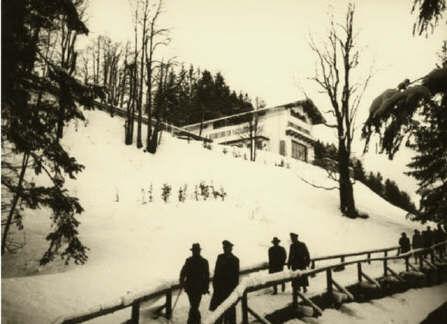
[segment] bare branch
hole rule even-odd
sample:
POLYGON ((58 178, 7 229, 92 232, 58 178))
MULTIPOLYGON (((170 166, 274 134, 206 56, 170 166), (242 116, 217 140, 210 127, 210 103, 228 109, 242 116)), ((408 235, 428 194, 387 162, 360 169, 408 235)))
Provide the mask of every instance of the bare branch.
POLYGON ((319 186, 312 183, 299 176, 298 177, 299 179, 307 184, 308 184, 315 188, 319 189, 328 190, 328 191, 331 190, 339 189, 339 187, 338 186, 330 187, 319 186))

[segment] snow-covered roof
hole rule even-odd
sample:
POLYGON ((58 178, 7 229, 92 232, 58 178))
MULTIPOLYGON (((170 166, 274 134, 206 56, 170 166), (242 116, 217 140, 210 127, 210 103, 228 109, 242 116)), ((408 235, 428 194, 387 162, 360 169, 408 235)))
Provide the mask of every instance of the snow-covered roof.
MULTIPOLYGON (((281 105, 243 112, 231 115, 204 121, 202 124, 208 124, 227 119, 231 119, 237 117, 257 113, 266 113, 275 111, 283 109, 288 109, 296 107, 303 107, 304 111, 309 117, 313 125, 320 124, 325 122, 325 118, 324 118, 319 110, 315 105, 311 99, 305 99, 303 100, 299 100, 285 104, 281 105)), ((200 125, 200 122, 183 126, 186 129, 200 125)))

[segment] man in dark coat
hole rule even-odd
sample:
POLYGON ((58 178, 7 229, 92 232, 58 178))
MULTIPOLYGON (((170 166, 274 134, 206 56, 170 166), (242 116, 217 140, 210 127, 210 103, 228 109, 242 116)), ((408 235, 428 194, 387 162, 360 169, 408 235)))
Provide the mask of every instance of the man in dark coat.
POLYGON ((403 232, 401 235, 400 240, 399 238, 400 253, 405 253, 410 251, 411 247, 410 241, 406 234, 406 233, 403 232))
POLYGON ((422 234, 423 247, 426 248, 430 248, 433 243, 433 233, 430 226, 427 226, 427 228, 422 234))
MULTIPOLYGON (((230 295, 239 283, 239 259, 235 256, 232 253, 233 244, 225 239, 222 243, 224 253, 219 255, 216 262, 213 280, 213 295, 210 302, 210 310, 213 311, 230 295)), ((236 311, 234 306, 226 311, 223 315, 216 323, 232 324, 236 324, 236 311)))
MULTIPOLYGON (((279 245, 280 241, 277 237, 274 237, 272 241, 273 246, 269 248, 268 252, 269 262, 269 273, 274 273, 283 271, 284 266, 286 261, 286 251, 283 247, 279 245)), ((281 283, 282 289, 283 293, 285 290, 285 283, 281 283)), ((277 294, 277 287, 275 284, 273 294, 277 294)))
MULTIPOLYGON (((419 230, 415 229, 417 230, 414 230, 414 234, 412 238, 412 249, 414 250, 418 249, 423 248, 423 244, 422 237, 419 230)), ((416 263, 417 261, 418 255, 417 257, 416 253, 414 256, 415 260, 416 263)))
MULTIPOLYGON (((441 224, 438 224, 437 228, 434 232, 434 243, 440 243, 446 240, 446 234, 442 228, 441 224)), ((441 245, 437 247, 437 250, 440 256, 443 257, 445 253, 445 245, 441 245)))
MULTIPOLYGON (((422 234, 423 247, 427 249, 428 248, 429 248, 433 245, 434 241, 433 235, 433 231, 432 231, 430 226, 427 226, 427 228, 422 234)), ((427 253, 431 255, 432 255, 432 252, 431 251, 425 253, 425 257, 427 253)))
POLYGON ((201 249, 199 243, 194 243, 191 248, 192 256, 187 258, 181 270, 180 277, 180 283, 184 289, 188 296, 190 307, 187 324, 200 324, 201 320, 201 315, 199 309, 201 299, 203 294, 209 293, 209 265, 207 260, 200 255, 201 249))
MULTIPOLYGON (((298 235, 294 233, 290 233, 291 240, 292 242, 290 246, 289 257, 287 265, 289 269, 294 270, 305 270, 309 266, 310 262, 310 256, 306 244, 298 240, 298 235)), ((303 287, 304 292, 307 292, 307 286, 309 285, 307 276, 303 276, 298 278, 297 278, 292 281, 292 287, 295 289, 300 290, 300 287, 303 287)))

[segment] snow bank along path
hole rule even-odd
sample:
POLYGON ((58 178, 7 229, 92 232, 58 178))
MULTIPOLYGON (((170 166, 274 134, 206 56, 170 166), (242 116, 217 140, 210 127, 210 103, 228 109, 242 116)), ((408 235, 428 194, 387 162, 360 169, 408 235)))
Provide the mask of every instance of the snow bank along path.
MULTIPOLYGON (((305 323, 324 324, 342 323, 363 324, 390 323, 397 323, 414 324, 421 323, 432 311, 440 306, 447 301, 447 283, 427 288, 412 289, 406 292, 375 300, 365 303, 351 303, 342 305, 339 310, 331 309, 326 309, 321 317, 314 319, 306 318, 305 323)), ((297 319, 286 322, 289 324, 300 324, 305 322, 297 319)))
POLYGON ((38 260, 46 247, 45 234, 49 227, 48 214, 45 210, 29 211, 25 220, 27 247, 17 255, 5 255, 2 266, 3 318, 6 322, 29 323, 47 323, 65 314, 84 311, 93 305, 106 304, 130 293, 153 288, 175 280, 193 242, 201 243, 203 256, 208 259, 212 270, 223 239, 234 242, 234 252, 240 259, 243 268, 266 260, 268 247, 273 236, 277 236, 288 246, 288 232, 295 231, 308 246, 313 257, 396 245, 401 231, 411 232, 418 225, 405 219, 405 212, 391 205, 358 182, 355 186, 355 198, 359 210, 370 215, 369 219, 349 219, 341 216, 338 207, 338 192, 317 189, 301 181, 298 176, 319 185, 334 186, 322 169, 297 161, 293 169, 281 168, 271 165, 272 155, 259 151, 257 163, 233 158, 230 152, 223 154, 221 150, 207 150, 199 143, 187 143, 164 134, 158 154, 152 155, 123 144, 123 119, 111 118, 101 111, 87 112, 88 127, 71 125, 67 130, 64 145, 87 167, 76 181, 67 181, 70 190, 80 198, 85 211, 79 218, 81 238, 90 249, 89 260, 84 266, 64 266, 58 262, 43 268, 38 268, 38 260), (192 189, 202 181, 224 188, 228 195, 224 201, 218 200, 194 201, 192 189), (167 204, 160 199, 161 186, 165 183, 172 185, 172 194, 167 204), (142 204, 141 189, 147 190, 152 183, 154 199, 152 203, 142 204), (183 204, 177 201, 177 189, 187 183, 188 199, 183 204))

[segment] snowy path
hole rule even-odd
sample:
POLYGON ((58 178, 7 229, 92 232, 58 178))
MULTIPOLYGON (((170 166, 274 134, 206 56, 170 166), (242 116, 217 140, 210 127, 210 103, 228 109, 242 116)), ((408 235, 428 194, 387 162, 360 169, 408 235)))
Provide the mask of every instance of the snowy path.
MULTIPOLYGON (((272 289, 267 289, 249 294, 249 306, 256 311, 264 316, 291 303, 292 295, 290 283, 286 285, 286 292, 273 296, 271 295, 272 289)), ((171 323, 176 324, 181 324, 186 323, 189 306, 186 294, 182 292, 175 310, 171 323)), ((333 279, 345 286, 355 283, 357 279, 357 269, 355 264, 347 267, 344 271, 333 273, 333 279)), ((121 323, 130 318, 130 309, 128 309, 87 322, 90 323, 98 323, 102 324, 111 323, 121 323)), ((305 295, 311 296, 320 294, 326 290, 326 280, 325 273, 321 273, 315 277, 310 279, 310 285, 308 293, 305 295)), ((164 301, 161 300, 155 304, 142 305, 140 323, 166 323, 167 319, 161 318, 154 320, 152 317, 151 308, 155 305, 161 305, 164 301)), ((363 264, 363 271, 374 278, 379 277, 383 275, 383 262, 373 262, 371 265, 363 264)), ((206 318, 209 313, 208 308, 210 300, 210 295, 205 295, 202 299, 200 307, 202 318, 206 318)), ((389 266, 394 270, 398 272, 404 271, 404 262, 400 260, 395 260, 390 262, 389 266)), ((240 304, 237 305, 237 315, 240 320, 240 304)), ((317 266, 331 264, 327 261, 324 263, 317 264, 317 266)), ((338 263, 335 259, 332 263, 338 263)))

